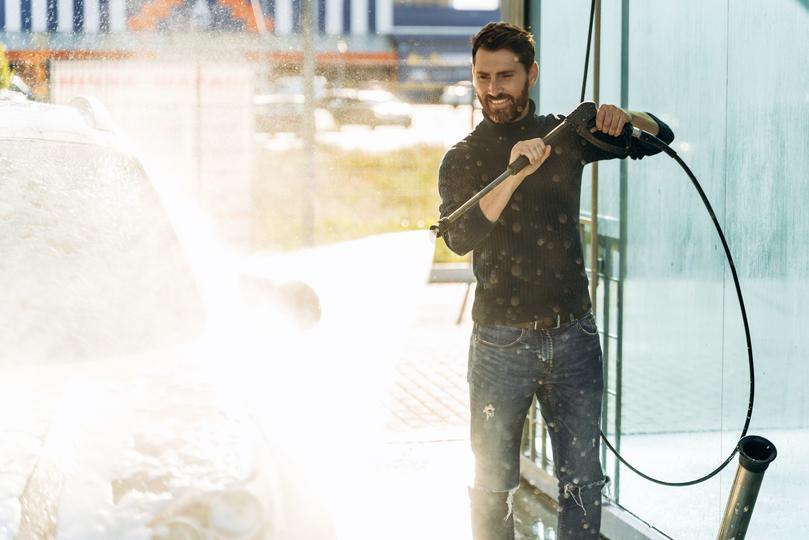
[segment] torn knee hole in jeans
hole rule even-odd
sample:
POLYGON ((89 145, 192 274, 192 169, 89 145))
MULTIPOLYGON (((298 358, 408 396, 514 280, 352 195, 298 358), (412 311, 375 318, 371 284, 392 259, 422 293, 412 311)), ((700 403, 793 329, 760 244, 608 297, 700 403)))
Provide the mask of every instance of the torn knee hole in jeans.
MULTIPOLYGON (((563 490, 565 498, 571 497, 576 505, 580 507, 583 511, 586 517, 587 513, 581 493, 582 489, 588 490, 586 489, 599 488, 599 493, 601 489, 606 483, 607 481, 606 477, 598 481, 582 485, 575 483, 566 483, 563 490)), ((595 504, 599 504, 597 500, 595 504)))
POLYGON ((519 488, 519 485, 506 491, 488 489, 479 487, 474 489, 479 491, 488 493, 494 495, 498 495, 507 494, 506 503, 507 507, 507 511, 505 516, 504 521, 509 519, 513 513, 513 501, 514 495, 519 488))
POLYGON ((512 515, 513 511, 513 499, 514 495, 518 488, 516 487, 509 490, 508 493, 507 502, 506 500, 508 510, 506 516, 503 520, 508 520, 511 515, 512 515))

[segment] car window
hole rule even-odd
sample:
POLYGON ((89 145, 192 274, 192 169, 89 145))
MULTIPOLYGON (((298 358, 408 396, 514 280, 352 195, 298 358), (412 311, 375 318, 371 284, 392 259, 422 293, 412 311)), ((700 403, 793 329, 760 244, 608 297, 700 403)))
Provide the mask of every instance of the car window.
POLYGON ((173 230, 141 166, 132 158, 95 145, 26 140, 0 140, 0 321, 0 357, 3 365, 34 361, 60 361, 128 354, 179 343, 199 331, 205 313, 193 276, 173 230))

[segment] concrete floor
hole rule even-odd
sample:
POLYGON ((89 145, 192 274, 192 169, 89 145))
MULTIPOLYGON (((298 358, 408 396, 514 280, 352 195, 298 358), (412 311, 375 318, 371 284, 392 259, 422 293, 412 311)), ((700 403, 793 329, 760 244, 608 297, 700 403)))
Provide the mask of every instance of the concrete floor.
MULTIPOLYGON (((471 303, 467 303, 465 314, 459 314, 467 287, 462 284, 433 284, 425 287, 418 298, 414 315, 396 355, 391 391, 386 404, 389 414, 385 429, 385 441, 373 474, 384 485, 395 491, 397 504, 389 504, 388 494, 380 499, 376 517, 390 539, 424 539, 471 538, 467 486, 472 482, 473 460, 468 437, 468 392, 466 382, 467 351, 471 325, 468 313, 471 303)), ((555 511, 548 508, 546 501, 537 495, 532 487, 525 485, 515 495, 515 526, 520 540, 554 540, 555 511)))

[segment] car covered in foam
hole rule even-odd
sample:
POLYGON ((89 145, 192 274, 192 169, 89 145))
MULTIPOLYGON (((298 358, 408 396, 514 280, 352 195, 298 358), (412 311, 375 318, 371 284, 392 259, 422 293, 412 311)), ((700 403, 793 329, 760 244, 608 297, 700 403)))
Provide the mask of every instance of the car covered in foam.
POLYGON ((255 279, 242 281, 223 257, 201 263, 199 249, 186 242, 164 194, 134 154, 102 106, 92 99, 78 98, 70 105, 39 104, 6 91, 0 99, 0 291, 0 538, 123 539, 255 539, 334 538, 330 518, 319 508, 317 497, 304 487, 271 415, 264 414, 275 407, 270 389, 283 376, 266 362, 282 339, 291 339, 317 321, 317 297, 307 296, 308 311, 298 318, 280 316, 284 304, 301 299, 288 291, 312 293, 303 285, 278 287, 255 279), (269 335, 266 327, 283 328, 282 335, 269 335), (264 319, 247 321, 259 313, 264 319))

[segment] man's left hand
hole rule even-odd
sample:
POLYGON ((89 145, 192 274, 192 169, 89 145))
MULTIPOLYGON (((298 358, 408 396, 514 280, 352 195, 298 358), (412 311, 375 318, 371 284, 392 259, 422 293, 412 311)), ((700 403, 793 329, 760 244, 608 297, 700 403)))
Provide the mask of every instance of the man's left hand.
POLYGON ((626 111, 614 105, 603 104, 598 108, 595 121, 595 126, 591 128, 591 132, 600 131, 614 137, 620 135, 626 123, 631 122, 631 115, 626 111))

